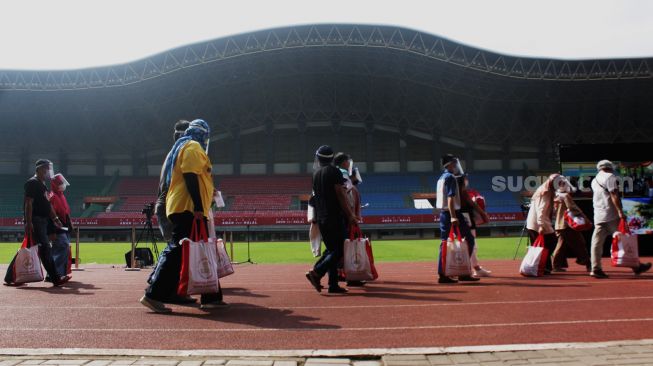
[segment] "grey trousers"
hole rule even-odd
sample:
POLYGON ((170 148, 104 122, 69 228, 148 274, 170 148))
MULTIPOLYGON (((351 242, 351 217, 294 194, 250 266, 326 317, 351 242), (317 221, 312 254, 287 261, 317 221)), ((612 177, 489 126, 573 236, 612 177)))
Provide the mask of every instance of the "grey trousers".
POLYGON ((601 259, 603 255, 603 247, 606 239, 614 234, 618 229, 620 218, 612 221, 604 223, 595 224, 591 242, 591 257, 592 271, 594 271, 602 269, 601 263, 601 259))

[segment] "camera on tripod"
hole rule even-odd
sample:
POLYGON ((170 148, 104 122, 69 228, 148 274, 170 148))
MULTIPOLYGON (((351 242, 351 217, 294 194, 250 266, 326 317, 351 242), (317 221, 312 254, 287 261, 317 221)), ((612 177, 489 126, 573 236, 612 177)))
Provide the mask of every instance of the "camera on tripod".
MULTIPOLYGON (((149 203, 144 205, 141 213, 146 216, 146 221, 134 245, 134 253, 135 265, 140 268, 154 265, 155 261, 159 254, 156 239, 156 233, 153 227, 152 219, 154 215, 154 203, 149 203), (142 242, 149 243, 154 251, 153 255, 151 248, 140 248, 136 247, 142 242)), ((127 267, 131 267, 131 250, 125 254, 125 259, 127 267)))
POLYGON ((141 213, 146 216, 148 220, 151 220, 154 214, 154 203, 147 203, 149 204, 145 204, 144 208, 142 209, 141 213))

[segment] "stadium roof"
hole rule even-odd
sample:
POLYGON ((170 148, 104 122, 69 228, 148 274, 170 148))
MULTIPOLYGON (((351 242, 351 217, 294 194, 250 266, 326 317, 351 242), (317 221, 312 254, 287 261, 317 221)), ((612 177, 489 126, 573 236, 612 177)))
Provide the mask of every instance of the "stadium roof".
POLYGON ((364 25, 333 25, 311 25, 280 28, 237 35, 177 48, 135 62, 119 65, 78 70, 50 71, 0 71, 0 90, 67 90, 124 86, 159 77, 203 64, 225 61, 256 54, 298 48, 366 48, 389 49, 421 56, 430 59, 485 73, 520 79, 551 80, 594 80, 639 78, 648 79, 653 78, 653 58, 589 60, 562 60, 520 57, 504 55, 464 45, 433 35, 400 27, 364 25))
POLYGON ((169 127, 176 119, 201 117, 212 123, 223 139, 252 134, 266 135, 306 130, 320 138, 327 131, 356 139, 352 131, 387 133, 421 139, 426 150, 430 141, 441 141, 461 147, 483 147, 495 151, 507 151, 510 144, 543 147, 557 143, 598 142, 647 142, 653 135, 653 59, 585 60, 576 61, 526 58, 502 55, 459 44, 436 36, 409 29, 383 26, 326 24, 288 27, 237 35, 178 48, 129 64, 70 71, 0 71, 0 119, 4 124, 0 144, 5 150, 37 145, 36 131, 63 140, 69 131, 75 131, 75 138, 64 140, 68 150, 86 151, 165 151, 170 138, 169 127))

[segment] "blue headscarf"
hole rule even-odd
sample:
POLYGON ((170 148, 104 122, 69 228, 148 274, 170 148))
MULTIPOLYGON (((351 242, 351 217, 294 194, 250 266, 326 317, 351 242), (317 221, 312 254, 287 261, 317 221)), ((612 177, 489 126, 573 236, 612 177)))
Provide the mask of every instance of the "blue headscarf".
POLYGON ((189 141, 196 141, 201 145, 203 149, 207 150, 210 136, 210 128, 204 120, 200 119, 197 119, 190 122, 189 126, 185 131, 183 137, 177 140, 170 151, 164 164, 164 175, 166 178, 166 185, 169 186, 171 181, 173 168, 175 164, 180 151, 189 141))

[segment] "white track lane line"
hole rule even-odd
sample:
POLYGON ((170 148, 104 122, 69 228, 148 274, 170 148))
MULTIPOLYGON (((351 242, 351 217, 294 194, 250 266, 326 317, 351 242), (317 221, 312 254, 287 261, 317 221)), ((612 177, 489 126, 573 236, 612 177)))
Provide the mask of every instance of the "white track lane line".
MULTIPOLYGON (((526 305, 560 303, 596 301, 630 301, 653 300, 653 296, 637 296, 639 297, 581 298, 549 299, 543 300, 526 300, 504 301, 470 302, 462 302, 456 303, 444 302, 440 302, 413 304, 386 304, 364 305, 339 305, 317 306, 265 306, 263 309, 351 309, 384 308, 409 308, 434 307, 484 306, 501 305, 526 305)), ((121 310, 144 309, 144 306, 67 306, 58 308, 49 306, 23 305, 0 305, 0 309, 27 309, 68 310, 72 309, 79 310, 121 310)), ((231 306, 227 309, 248 309, 257 310, 262 308, 258 306, 243 305, 245 306, 231 306)), ((181 308, 191 308, 193 307, 179 306, 181 308)))
POLYGON ((246 332, 250 333, 263 332, 277 332, 281 331, 290 332, 322 332, 365 331, 407 331, 416 330, 455 329, 492 328, 568 325, 630 323, 639 322, 653 322, 653 318, 635 318, 611 319, 591 319, 585 320, 563 321, 529 322, 501 323, 471 324, 439 325, 431 325, 400 327, 359 327, 345 328, 341 327, 337 328, 318 327, 290 328, 166 328, 22 328, 0 327, 0 331, 9 332, 98 332, 102 333, 119 332, 133 332, 137 333, 154 332, 178 333, 185 332, 223 333, 246 332))

